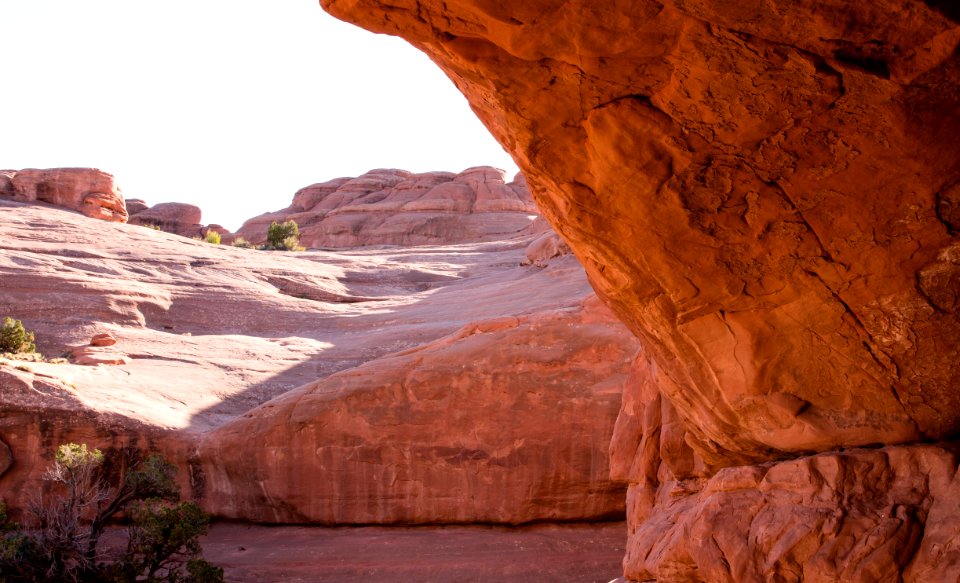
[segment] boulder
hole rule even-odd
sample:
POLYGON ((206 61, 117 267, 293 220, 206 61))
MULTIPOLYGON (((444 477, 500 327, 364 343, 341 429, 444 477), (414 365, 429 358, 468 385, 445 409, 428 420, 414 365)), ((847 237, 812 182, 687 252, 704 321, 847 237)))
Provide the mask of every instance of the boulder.
POLYGON ((139 212, 130 218, 130 223, 136 225, 158 227, 163 231, 187 237, 200 237, 203 229, 201 224, 202 212, 200 208, 195 205, 175 202, 166 202, 157 204, 139 212))
POLYGON ((6 194, 16 200, 28 202, 42 202, 78 211, 89 217, 114 222, 127 222, 128 215, 121 192, 113 176, 99 170, 90 168, 56 168, 52 169, 27 169, 16 171, 0 171, 0 194, 6 194))
POLYGON ((130 216, 135 215, 150 208, 144 200, 140 199, 126 198, 125 201, 126 207, 130 216))
POLYGON ((115 337, 108 333, 98 333, 93 336, 90 342, 90 345, 96 347, 104 347, 116 345, 117 341, 115 337))
POLYGON ((550 231, 542 235, 534 240, 526 247, 524 259, 521 261, 521 265, 533 265, 539 267, 545 267, 551 259, 571 253, 569 246, 554 232, 550 231))
POLYGON ((352 247, 374 245, 436 245, 501 239, 524 233, 536 217, 537 211, 523 181, 506 182, 503 171, 489 167, 475 167, 456 174, 441 171, 416 174, 401 170, 377 169, 356 178, 340 178, 306 187, 297 192, 289 208, 248 220, 235 234, 253 243, 264 243, 270 222, 296 221, 299 227, 301 244, 310 247, 352 247))
POLYGON ((98 333, 92 337, 89 345, 75 347, 70 350, 70 359, 74 364, 91 366, 102 365, 125 365, 130 363, 130 359, 113 347, 117 344, 116 338, 108 333, 98 333))

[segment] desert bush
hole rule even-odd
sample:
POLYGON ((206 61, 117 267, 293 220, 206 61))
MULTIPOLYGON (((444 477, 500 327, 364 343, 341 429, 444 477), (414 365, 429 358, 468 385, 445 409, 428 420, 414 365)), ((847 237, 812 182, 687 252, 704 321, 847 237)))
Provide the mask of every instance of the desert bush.
POLYGON ((219 232, 211 230, 208 230, 205 235, 204 241, 208 243, 217 245, 221 244, 221 236, 219 232))
POLYGON ((210 520, 193 502, 178 502, 180 493, 174 478, 174 467, 157 455, 106 472, 105 456, 99 450, 72 443, 59 446, 52 466, 44 478, 53 483, 55 495, 42 496, 30 507, 25 526, 8 524, 5 512, 0 515, 0 579, 3 583, 40 582, 126 582, 211 583, 224 580, 222 570, 202 560, 198 537, 206 532, 210 520), (111 563, 99 562, 98 544, 107 522, 124 512, 132 519, 127 547, 120 558, 111 563), (110 475, 121 477, 110 481, 110 475))
POLYGON ((267 231, 267 244, 274 249, 278 250, 299 251, 305 249, 299 245, 299 229, 297 223, 291 219, 282 223, 272 222, 267 231))
POLYGON ((2 326, 0 326, 0 353, 33 353, 35 350, 35 338, 33 332, 27 332, 24 328, 21 321, 8 317, 4 317, 2 326))
POLYGON ((254 245, 242 237, 237 237, 232 243, 233 248, 234 247, 248 249, 254 248, 254 245))

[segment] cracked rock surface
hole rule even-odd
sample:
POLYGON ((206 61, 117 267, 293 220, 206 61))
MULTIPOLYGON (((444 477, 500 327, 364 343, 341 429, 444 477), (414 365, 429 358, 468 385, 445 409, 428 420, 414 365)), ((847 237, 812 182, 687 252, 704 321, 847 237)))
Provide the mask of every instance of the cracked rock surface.
MULTIPOLYGON (((543 212, 585 265, 596 291, 644 343, 654 396, 669 413, 672 444, 656 456, 679 469, 636 488, 653 487, 648 503, 634 510, 627 576, 665 580, 768 580, 732 562, 675 570, 677 555, 655 553, 638 559, 635 550, 661 536, 640 523, 663 519, 678 496, 691 504, 707 504, 695 487, 664 502, 657 489, 695 480, 715 480, 723 468, 749 468, 846 448, 932 441, 939 448, 960 430, 960 387, 957 247, 960 107, 960 15, 952 4, 933 0, 874 0, 870 2, 689 0, 635 1, 536 0, 520 4, 493 0, 321 0, 327 12, 372 30, 402 36, 429 55, 460 89, 495 137, 512 152, 543 212)), ((743 549, 775 567, 776 580, 867 580, 882 569, 926 581, 948 572, 903 569, 929 546, 911 525, 933 520, 943 488, 920 501, 897 501, 886 519, 901 526, 852 532, 820 528, 817 540, 898 541, 876 556, 880 570, 855 571, 860 563, 834 552, 837 569, 816 567, 814 545, 783 539, 785 530, 763 529, 743 549), (774 538, 797 554, 774 552, 774 538)), ((858 487, 830 504, 842 518, 869 489, 858 487)), ((924 555, 928 565, 955 561, 942 544, 958 538, 942 530, 939 551, 924 555)), ((799 472, 794 488, 816 489, 817 478, 799 472)), ((745 538, 749 525, 722 532, 745 538)), ((892 456, 895 474, 905 458, 892 456)), ((867 475, 853 472, 850 479, 859 484, 867 475)), ((633 448, 615 438, 612 448, 633 448)))

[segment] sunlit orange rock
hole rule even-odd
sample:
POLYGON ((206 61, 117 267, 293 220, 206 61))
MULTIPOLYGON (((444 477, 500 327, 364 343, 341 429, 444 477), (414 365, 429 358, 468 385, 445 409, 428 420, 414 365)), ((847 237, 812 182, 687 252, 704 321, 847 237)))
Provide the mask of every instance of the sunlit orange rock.
MULTIPOLYGON (((947 2, 882 0, 868 3, 678 0, 607 3, 556 0, 513 3, 467 0, 390 3, 374 0, 322 0, 328 12, 378 32, 401 35, 430 56, 466 96, 479 117, 518 161, 542 210, 585 265, 594 288, 644 342, 654 387, 672 423, 669 458, 685 468, 683 481, 713 479, 722 468, 745 467, 842 448, 945 440, 960 431, 960 317, 957 310, 957 215, 960 174, 960 52, 960 13, 947 2)), ((833 581, 837 572, 867 581, 871 574, 901 572, 918 548, 907 535, 869 571, 857 572, 859 561, 840 553, 836 572, 793 562, 788 554, 765 555, 772 568, 833 581)), ((670 570, 676 554, 653 554, 660 580, 757 580, 745 569, 720 577, 713 571, 670 570)), ((665 492, 653 495, 648 521, 661 520, 673 499, 665 492)), ((834 540, 867 545, 870 530, 855 529, 834 540)), ((831 510, 842 512, 870 489, 861 484, 831 510)), ((731 544, 748 536, 746 530, 724 529, 718 544, 731 544)), ((908 457, 892 456, 893 474, 910 474, 908 457)), ((762 548, 781 534, 767 529, 753 542, 762 548)), ((941 519, 912 510, 895 521, 941 519)), ((644 530, 632 553, 662 534, 644 530)), ((926 559, 951 562, 953 554, 926 554, 926 559)))
POLYGON ((123 197, 112 175, 93 168, 56 168, 54 169, 30 169, 0 172, 0 194, 6 194, 16 200, 31 202, 36 201, 55 205, 78 211, 89 217, 115 222, 126 222, 128 217, 123 197))

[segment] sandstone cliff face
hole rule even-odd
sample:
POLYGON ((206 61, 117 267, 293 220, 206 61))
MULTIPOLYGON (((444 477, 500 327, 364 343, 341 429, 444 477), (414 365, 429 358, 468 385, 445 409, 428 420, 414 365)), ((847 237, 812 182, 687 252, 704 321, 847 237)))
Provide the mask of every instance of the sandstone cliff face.
POLYGON ((393 523, 521 523, 539 520, 594 520, 621 516, 625 491, 622 482, 610 480, 606 449, 629 364, 636 347, 626 330, 612 325, 612 315, 593 300, 590 304, 561 311, 472 323, 458 333, 422 347, 388 356, 291 391, 209 434, 198 452, 205 481, 204 504, 218 515, 262 522, 348 524, 393 523))
POLYGON ((265 243, 268 225, 274 221, 295 220, 299 226, 301 243, 306 246, 340 248, 373 245, 407 245, 448 244, 502 239, 526 232, 538 213, 522 178, 506 183, 502 171, 488 167, 475 167, 457 174, 442 172, 415 174, 406 171, 386 169, 373 170, 357 178, 340 178, 306 187, 297 192, 289 208, 248 220, 236 234, 254 243, 265 243))
POLYGON ((0 171, 0 195, 11 196, 14 200, 43 202, 78 211, 89 217, 115 222, 126 222, 128 217, 123 198, 113 176, 97 169, 85 168, 58 168, 54 169, 33 169, 0 171))
MULTIPOLYGON (((844 448, 948 439, 960 429, 960 319, 957 309, 960 148, 957 142, 960 70, 958 13, 945 2, 906 0, 857 3, 811 0, 787 3, 678 0, 601 3, 556 0, 515 4, 474 0, 387 3, 374 0, 322 0, 328 12, 378 32, 402 35, 428 54, 453 80, 494 135, 515 155, 543 211, 581 259, 597 292, 643 341, 672 436, 662 454, 681 484, 718 479, 720 470, 844 448)), ((831 580, 857 570, 858 560, 830 551, 840 570, 824 570, 782 551, 790 520, 783 531, 763 529, 749 549, 784 579, 831 580)), ((643 528, 674 511, 664 487, 644 494, 648 510, 631 507, 636 528, 627 574, 645 578, 636 560, 662 533, 643 528)), ((886 537, 897 550, 876 555, 880 572, 900 572, 906 563, 954 565, 950 553, 921 556, 910 533, 886 537)), ((722 577, 706 567, 672 569, 678 554, 653 554, 661 580, 765 580, 731 561, 722 577)), ((891 495, 892 518, 880 530, 937 520, 923 508, 938 509, 939 493, 920 501, 891 495)), ((872 495, 861 472, 846 473, 855 484, 830 497, 829 511, 845 517, 858 499, 872 495)), ((936 474, 951 463, 945 454, 884 452, 895 466, 887 475, 910 476, 911 459, 925 459, 936 474)), ((852 532, 828 531, 823 540, 867 543, 873 531, 865 527, 852 532)), ((836 464, 886 467, 868 454, 832 455, 836 464)), ((817 490, 816 473, 795 472, 796 489, 817 490)), ((733 544, 749 531, 744 527, 724 530, 717 545, 733 544)), ((763 486, 778 496, 791 490, 782 481, 763 486)), ((643 435, 652 445, 657 428, 643 435)))

